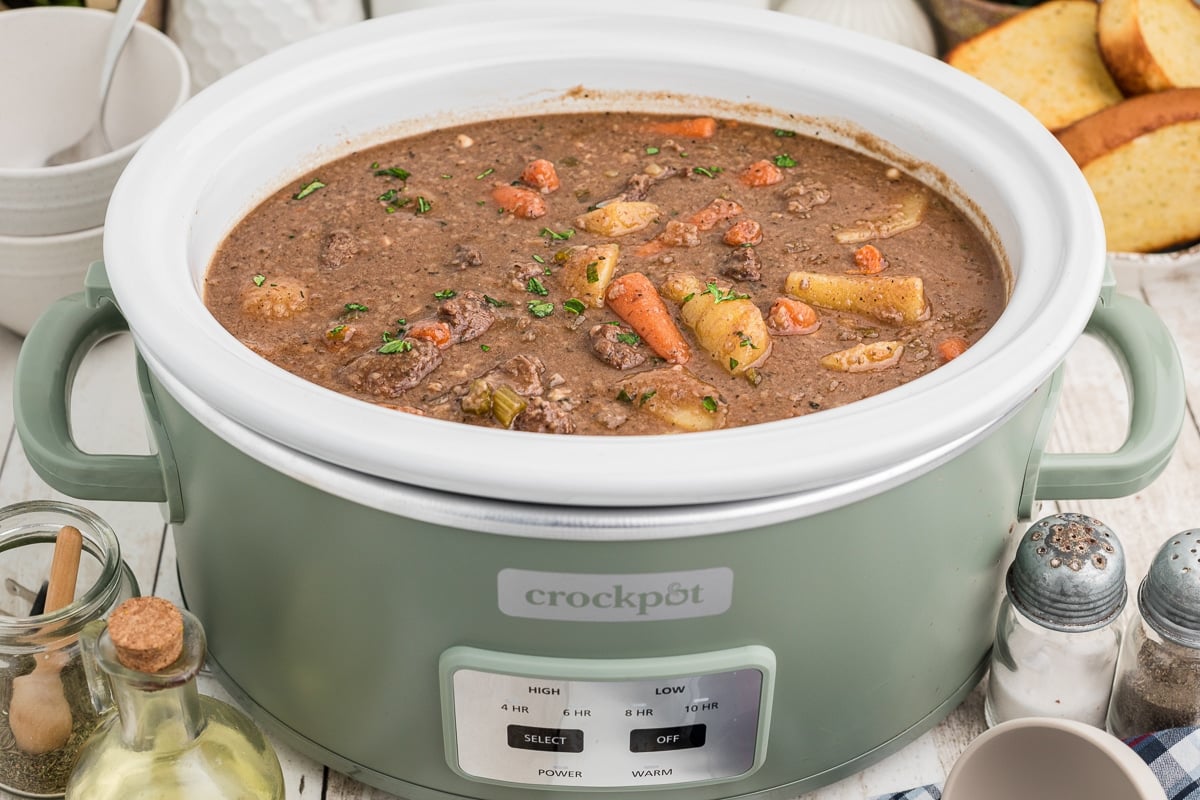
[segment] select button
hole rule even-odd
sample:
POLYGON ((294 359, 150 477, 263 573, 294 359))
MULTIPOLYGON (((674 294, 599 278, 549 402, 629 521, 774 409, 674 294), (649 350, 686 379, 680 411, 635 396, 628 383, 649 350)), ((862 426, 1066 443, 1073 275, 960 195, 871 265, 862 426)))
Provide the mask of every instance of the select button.
POLYGON ((639 729, 630 731, 630 751, 635 753, 646 752, 665 751, 696 748, 703 746, 706 740, 706 724, 701 724, 652 729, 639 729))
POLYGON ((567 729, 554 729, 514 725, 507 725, 508 745, 513 748, 529 750, 574 753, 581 753, 584 748, 583 730, 567 729))

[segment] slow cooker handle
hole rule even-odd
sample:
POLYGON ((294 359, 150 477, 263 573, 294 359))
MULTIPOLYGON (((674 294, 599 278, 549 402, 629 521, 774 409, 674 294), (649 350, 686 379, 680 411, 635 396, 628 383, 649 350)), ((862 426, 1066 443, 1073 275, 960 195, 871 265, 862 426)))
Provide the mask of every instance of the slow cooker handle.
POLYGON ((17 431, 31 466, 51 487, 78 499, 169 502, 168 475, 162 455, 91 454, 80 450, 72 435, 69 420, 71 390, 80 362, 98 342, 129 329, 121 313, 111 298, 89 305, 82 292, 58 300, 34 323, 19 352, 15 377, 14 410, 17 431))
POLYGON ((1131 495, 1149 484, 1167 465, 1182 427, 1186 401, 1183 371, 1177 348, 1167 327, 1149 306, 1127 295, 1114 294, 1109 305, 1098 304, 1085 330, 1105 343, 1114 354, 1125 375, 1130 402, 1130 423, 1125 441, 1115 452, 1104 454, 1043 454, 1033 496, 1040 500, 1087 499, 1107 499, 1131 495))

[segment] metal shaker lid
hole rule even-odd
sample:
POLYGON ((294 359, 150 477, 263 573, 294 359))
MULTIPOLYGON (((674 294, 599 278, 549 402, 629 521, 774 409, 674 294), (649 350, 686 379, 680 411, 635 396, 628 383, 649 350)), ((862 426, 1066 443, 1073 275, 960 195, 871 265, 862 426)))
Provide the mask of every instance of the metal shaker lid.
POLYGON ((1165 638, 1189 648, 1200 648, 1200 529, 1190 529, 1168 539, 1159 550, 1139 588, 1138 601, 1143 618, 1155 630, 1165 638))
POLYGON ((1059 631, 1080 632, 1099 628, 1113 621, 1124 607, 1128 594, 1125 578, 1126 568, 1123 548, 1112 530, 1096 519, 1080 513, 1061 513, 1044 518, 1030 527, 1022 538, 1007 574, 1006 587, 1011 602, 1022 613, 1044 627, 1059 631))

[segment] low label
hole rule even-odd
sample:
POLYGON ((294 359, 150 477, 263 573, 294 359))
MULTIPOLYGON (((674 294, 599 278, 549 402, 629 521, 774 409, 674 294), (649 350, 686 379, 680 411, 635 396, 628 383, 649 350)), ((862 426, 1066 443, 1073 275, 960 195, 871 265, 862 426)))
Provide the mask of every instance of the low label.
POLYGON ((622 622, 679 619, 720 615, 731 607, 733 572, 727 567, 677 572, 628 574, 601 574, 545 572, 507 568, 498 573, 498 606, 504 614, 515 617, 552 620, 606 622, 622 622))

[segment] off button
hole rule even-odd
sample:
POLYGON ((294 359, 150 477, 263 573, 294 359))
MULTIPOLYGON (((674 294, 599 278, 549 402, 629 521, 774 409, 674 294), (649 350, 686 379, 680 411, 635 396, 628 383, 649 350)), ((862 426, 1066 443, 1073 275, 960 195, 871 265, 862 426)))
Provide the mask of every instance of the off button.
POLYGON ((703 746, 706 740, 706 724, 701 724, 652 729, 638 729, 630 731, 630 751, 635 753, 663 751, 697 748, 703 746))
POLYGON ((507 725, 507 744, 513 748, 529 750, 575 753, 581 753, 584 748, 584 736, 582 730, 570 729, 555 729, 513 725, 507 725))

